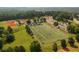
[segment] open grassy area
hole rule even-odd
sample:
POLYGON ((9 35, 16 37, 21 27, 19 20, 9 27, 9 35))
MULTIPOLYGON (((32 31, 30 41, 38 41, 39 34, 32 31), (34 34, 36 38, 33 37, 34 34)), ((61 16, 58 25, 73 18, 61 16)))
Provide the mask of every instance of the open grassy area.
MULTIPOLYGON (((60 45, 60 40, 65 39, 67 39, 69 36, 69 34, 62 31, 53 26, 52 27, 49 25, 45 23, 42 23, 44 24, 34 26, 30 26, 30 27, 34 34, 35 39, 34 39, 28 34, 27 33, 25 30, 25 26, 21 25, 23 26, 15 26, 11 27, 15 30, 18 29, 20 30, 16 32, 14 32, 15 37, 15 41, 10 44, 5 44, 3 48, 3 49, 7 49, 9 47, 15 48, 13 47, 23 45, 25 48, 28 53, 30 50, 30 45, 33 40, 38 40, 40 42, 42 49, 45 53, 46 52, 50 51, 48 52, 53 51, 52 48, 52 44, 55 42, 57 42, 58 46, 59 44, 60 49, 57 51, 65 51, 63 50, 62 49, 60 45)), ((73 48, 72 49, 69 45, 68 43, 68 49, 69 47, 70 51, 79 51, 78 49, 73 48)), ((5 22, 4 22, 0 23, 1 24, 2 24, 5 26, 2 27, 8 28, 7 27, 7 26, 4 25, 5 24, 5 22)), ((79 45, 78 43, 75 44, 79 45)), ((0 26, 3 26, 1 25, 0 26)))
POLYGON ((18 31, 19 32, 14 33, 15 37, 15 41, 13 43, 4 45, 4 48, 2 49, 7 49, 9 47, 15 48, 13 47, 22 45, 25 47, 26 51, 30 51, 30 47, 29 49, 30 44, 33 40, 30 35, 27 34, 25 30, 25 28, 26 27, 21 28, 23 27, 19 28, 23 30, 18 31), (24 28, 24 29, 23 29, 23 28, 24 28))
POLYGON ((41 24, 43 25, 33 26, 31 28, 36 38, 37 40, 38 38, 38 40, 41 44, 43 47, 43 51, 52 51, 52 44, 55 42, 58 42, 58 44, 60 43, 57 41, 63 40, 61 39, 66 39, 70 36, 67 34, 66 34, 59 30, 54 27, 51 27, 47 24, 41 24))

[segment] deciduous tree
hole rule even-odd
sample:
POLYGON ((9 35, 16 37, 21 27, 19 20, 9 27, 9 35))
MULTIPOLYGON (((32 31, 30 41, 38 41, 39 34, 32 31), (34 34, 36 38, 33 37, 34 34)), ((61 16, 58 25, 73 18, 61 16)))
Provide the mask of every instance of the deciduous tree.
POLYGON ((38 41, 34 41, 31 43, 30 50, 32 52, 41 52, 42 50, 41 51, 41 46, 39 42, 38 41))

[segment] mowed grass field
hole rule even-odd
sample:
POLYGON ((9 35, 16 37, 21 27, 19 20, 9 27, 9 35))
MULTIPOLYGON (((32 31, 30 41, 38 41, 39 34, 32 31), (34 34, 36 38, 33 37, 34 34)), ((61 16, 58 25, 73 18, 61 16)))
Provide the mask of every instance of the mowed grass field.
MULTIPOLYGON (((14 48, 16 46, 20 46, 20 45, 24 46, 24 47, 28 53, 30 51, 30 47, 29 47, 31 43, 33 40, 31 36, 25 31, 25 27, 24 26, 20 26, 19 29, 19 31, 14 33, 15 39, 15 41, 9 44, 5 44, 3 48, 4 49, 8 49, 6 48, 10 47, 14 48)), ((15 27, 11 27, 17 29, 19 27, 17 26, 15 27)))
POLYGON ((59 42, 60 43, 59 41, 63 39, 67 39, 69 36, 69 35, 60 30, 53 26, 52 27, 45 23, 41 24, 43 25, 32 26, 31 29, 32 30, 34 34, 36 39, 38 39, 38 40, 41 44, 43 47, 42 46, 44 52, 45 51, 52 51, 52 47, 53 43, 57 42, 60 46, 59 42))
MULTIPOLYGON (((44 52, 48 52, 53 51, 52 49, 52 45, 54 42, 58 42, 58 45, 60 40, 68 38, 68 36, 70 35, 66 34, 60 30, 59 30, 53 26, 54 27, 52 27, 45 23, 42 23, 44 24, 34 26, 30 26, 31 30, 33 31, 35 39, 34 37, 34 39, 28 34, 27 33, 25 30, 25 26, 15 26, 11 28, 15 29, 19 29, 19 31, 14 33, 15 37, 15 41, 10 44, 5 44, 3 48, 3 49, 7 49, 9 47, 15 48, 13 47, 23 45, 25 48, 27 53, 28 52, 30 51, 30 45, 32 41, 37 40, 40 42, 42 49, 44 52)), ((8 27, 4 24, 7 22, 0 22, 0 26, 4 26, 6 28, 8 27)))

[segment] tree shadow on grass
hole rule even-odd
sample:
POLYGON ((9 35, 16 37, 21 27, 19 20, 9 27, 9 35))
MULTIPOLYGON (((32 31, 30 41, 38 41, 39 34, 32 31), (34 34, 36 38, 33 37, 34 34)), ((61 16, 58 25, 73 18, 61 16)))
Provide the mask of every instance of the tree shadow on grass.
POLYGON ((79 47, 75 45, 71 45, 72 48, 77 48, 79 47))
POLYGON ((69 48, 63 48, 64 51, 70 51, 69 48))

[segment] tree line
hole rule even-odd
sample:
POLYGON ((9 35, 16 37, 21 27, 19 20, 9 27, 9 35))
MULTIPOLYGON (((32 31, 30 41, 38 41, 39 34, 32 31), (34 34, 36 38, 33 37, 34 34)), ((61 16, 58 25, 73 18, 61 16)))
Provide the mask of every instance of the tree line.
MULTIPOLYGON (((48 15, 49 16, 53 16, 54 19, 58 21, 62 21, 67 22, 68 20, 66 19, 72 20, 73 18, 73 13, 66 12, 60 11, 36 11, 32 10, 34 11, 19 11, 15 12, 15 11, 4 12, 0 13, 0 21, 6 20, 10 20, 15 19, 13 20, 20 19, 24 19, 28 18, 29 19, 33 19, 35 17, 41 18, 40 17, 48 15)), ((75 13, 74 16, 76 15, 75 13)))
MULTIPOLYGON (((72 37, 68 38, 68 40, 64 39, 60 40, 61 45, 59 45, 63 48, 62 49, 66 50, 64 49, 68 49, 67 51, 69 51, 69 49, 67 48, 68 43, 72 48, 78 48, 78 46, 74 43, 78 42, 79 44, 79 36, 78 34, 75 38, 75 39, 72 37)), ((58 44, 55 42, 52 47, 53 47, 53 51, 56 52, 58 51, 58 44)))

